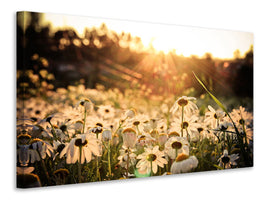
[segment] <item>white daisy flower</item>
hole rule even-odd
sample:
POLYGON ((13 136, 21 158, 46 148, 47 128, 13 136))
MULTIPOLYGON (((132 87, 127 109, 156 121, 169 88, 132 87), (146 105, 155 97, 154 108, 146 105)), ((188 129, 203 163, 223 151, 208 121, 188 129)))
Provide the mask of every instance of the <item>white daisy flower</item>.
POLYGON ((72 164, 76 163, 79 159, 80 149, 81 147, 81 159, 80 163, 82 164, 85 162, 87 163, 91 161, 92 159, 92 155, 99 156, 101 155, 99 147, 99 141, 91 134, 79 134, 79 135, 71 140, 69 144, 67 144, 60 154, 60 158, 62 158, 65 154, 66 158, 66 163, 69 164, 73 163, 72 164))
POLYGON ((136 154, 135 154, 133 149, 127 148, 125 146, 121 146, 123 147, 119 150, 120 156, 118 156, 119 163, 118 163, 121 167, 126 168, 127 166, 127 161, 129 158, 129 162, 128 163, 130 168, 130 166, 134 166, 136 163, 136 154))
POLYGON ((151 135, 147 133, 143 133, 142 135, 138 135, 137 140, 137 145, 142 146, 146 146, 144 145, 148 146, 152 145, 155 141, 155 140, 151 135))
POLYGON ((253 117, 252 113, 246 111, 244 107, 240 106, 239 109, 233 109, 231 113, 230 114, 233 120, 238 127, 245 125, 246 126, 251 126, 251 125, 253 121, 253 117))
POLYGON ((186 138, 182 137, 170 137, 165 144, 165 150, 167 154, 171 159, 175 159, 176 158, 178 154, 183 153, 189 154, 189 143, 186 138))
POLYGON ((76 105, 76 107, 79 111, 83 112, 86 111, 88 113, 92 112, 94 108, 94 105, 90 99, 84 98, 85 99, 81 99, 76 105))
POLYGON ((191 101, 193 101, 197 99, 193 97, 181 96, 183 97, 178 98, 173 105, 170 110, 170 112, 174 114, 176 111, 180 112, 183 107, 184 109, 184 113, 188 114, 193 112, 198 109, 197 105, 191 101))
POLYGON ((220 123, 218 127, 217 128, 218 131, 224 131, 228 130, 229 131, 232 127, 233 129, 233 124, 229 122, 225 121, 221 123, 220 123))
POLYGON ((195 115, 193 115, 189 117, 185 117, 184 121, 181 124, 181 120, 179 118, 174 120, 171 124, 171 128, 175 129, 173 128, 180 127, 177 129, 180 136, 181 134, 183 138, 185 136, 192 138, 198 137, 199 132, 198 131, 198 127, 202 126, 196 121, 198 121, 198 117, 195 115))
POLYGON ((147 123, 149 119, 148 116, 142 114, 138 114, 134 116, 134 117, 126 119, 125 124, 126 127, 132 127, 130 128, 136 129, 139 135, 143 133, 144 132, 144 128, 146 125, 146 121, 147 123))
POLYGON ((53 151, 54 153, 53 147, 47 142, 38 138, 33 139, 30 143, 31 143, 31 148, 34 150, 38 151, 38 152, 43 160, 44 159, 45 159, 47 154, 50 157, 54 156, 53 155, 53 151))
POLYGON ((97 113, 102 117, 105 119, 110 119, 114 118, 115 114, 115 109, 110 105, 102 105, 98 106, 98 108, 97 113))
POLYGON ((219 165, 219 166, 224 168, 227 169, 231 168, 231 166, 233 166, 237 165, 236 159, 237 160, 239 159, 239 155, 237 154, 228 155, 228 150, 224 150, 223 155, 218 159, 219 165))
POLYGON ((194 156, 190 156, 186 154, 182 153, 183 154, 178 155, 175 161, 171 166, 171 168, 170 170, 172 174, 176 174, 189 172, 191 171, 198 166, 198 161, 196 157, 194 156))
POLYGON ((156 174, 158 169, 158 166, 162 168, 164 167, 164 164, 167 164, 167 160, 164 157, 164 153, 160 151, 159 150, 159 146, 156 146, 152 148, 145 148, 145 152, 137 156, 137 159, 140 159, 135 167, 142 171, 146 171, 147 174, 151 172, 151 168, 154 174, 156 174))
POLYGON ((209 105, 208 106, 209 112, 208 110, 205 114, 205 118, 204 122, 208 127, 209 125, 212 129, 216 128, 219 123, 225 116, 225 112, 221 111, 222 110, 217 110, 217 111, 212 107, 209 105))
POLYGON ((61 152, 65 147, 67 145, 65 143, 55 140, 53 140, 53 148, 55 152, 55 156, 54 154, 53 159, 54 161, 55 159, 61 152))

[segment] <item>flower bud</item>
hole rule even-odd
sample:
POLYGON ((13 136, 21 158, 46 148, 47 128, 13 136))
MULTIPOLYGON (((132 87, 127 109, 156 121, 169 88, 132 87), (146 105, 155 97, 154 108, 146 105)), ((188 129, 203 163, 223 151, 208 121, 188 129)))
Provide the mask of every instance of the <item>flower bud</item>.
POLYGON ((128 128, 124 129, 122 133, 123 139, 123 145, 128 148, 133 148, 135 146, 137 139, 137 135, 135 130, 131 128, 128 128))
POLYGON ((105 141, 110 141, 112 138, 112 134, 110 130, 107 129, 103 131, 102 134, 102 140, 105 141))
POLYGON ((132 108, 132 109, 126 111, 125 115, 127 116, 125 117, 133 118, 136 114, 136 113, 135 109, 132 108))

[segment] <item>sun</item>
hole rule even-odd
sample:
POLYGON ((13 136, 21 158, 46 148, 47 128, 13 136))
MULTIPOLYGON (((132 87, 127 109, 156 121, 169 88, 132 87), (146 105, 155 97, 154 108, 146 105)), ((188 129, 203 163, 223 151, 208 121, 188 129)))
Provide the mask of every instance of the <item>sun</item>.
POLYGON ((157 51, 161 51, 165 53, 166 54, 168 54, 170 51, 175 50, 172 46, 168 44, 169 43, 161 39, 153 37, 151 40, 151 46, 153 46, 157 51))

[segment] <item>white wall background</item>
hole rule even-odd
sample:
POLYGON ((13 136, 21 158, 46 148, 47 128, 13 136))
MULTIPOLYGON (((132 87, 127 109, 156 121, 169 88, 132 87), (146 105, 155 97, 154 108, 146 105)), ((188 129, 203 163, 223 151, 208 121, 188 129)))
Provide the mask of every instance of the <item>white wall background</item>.
POLYGON ((267 34, 266 25, 267 13, 264 1, 257 1, 225 0, 220 2, 209 0, 184 1, 128 0, 114 0, 110 1, 106 0, 68 1, 45 0, 41 1, 6 1, 2 3, 0 15, 1 24, 0 39, 1 43, 0 51, 1 98, 0 155, 1 162, 0 193, 1 199, 59 199, 141 199, 145 198, 154 199, 251 199, 263 199, 266 195, 266 144, 267 140, 266 119, 266 88, 266 49, 267 45, 266 38, 267 34), (254 168, 219 172, 199 173, 171 176, 161 178, 139 179, 75 185, 69 186, 22 190, 15 189, 15 105, 15 33, 15 12, 20 10, 66 14, 130 20, 202 27, 253 32, 254 36, 254 119, 255 123, 254 138, 254 168))

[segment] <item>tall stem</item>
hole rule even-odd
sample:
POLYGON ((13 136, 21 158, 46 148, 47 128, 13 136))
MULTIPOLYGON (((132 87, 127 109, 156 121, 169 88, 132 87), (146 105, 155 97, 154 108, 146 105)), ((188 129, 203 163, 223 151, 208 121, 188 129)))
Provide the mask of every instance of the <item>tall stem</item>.
POLYGON ((138 135, 141 135, 141 133, 138 127, 138 125, 136 125, 136 130, 137 128, 138 135))
POLYGON ((152 162, 154 161, 150 161, 151 167, 151 171, 150 176, 153 176, 153 171, 152 162))
POLYGON ((80 145, 79 150, 79 155, 78 168, 78 180, 80 184, 81 182, 81 162, 82 152, 82 148, 80 145))
POLYGON ((181 128, 182 138, 183 136, 183 128, 184 114, 184 106, 182 104, 182 117, 181 121, 182 120, 181 124, 181 128))
MULTIPOLYGON (((96 168, 97 172, 96 170, 97 178, 100 182, 101 180, 101 178, 99 170, 99 160, 97 155, 96 158, 96 168)), ((98 134, 96 135, 97 137, 98 140, 98 134)))
POLYGON ((128 146, 127 152, 127 156, 126 169, 126 178, 128 178, 129 164, 129 160, 130 158, 129 153, 130 151, 128 146))
POLYGON ((245 137, 245 145, 248 146, 247 140, 247 136, 245 126, 244 122, 242 125, 242 126, 245 137))
POLYGON ((170 117, 168 112, 166 119, 167 117, 167 131, 169 129, 170 123, 170 117))
POLYGON ((53 137, 54 140, 57 140, 55 129, 51 122, 50 121, 48 122, 51 127, 52 130, 51 130, 53 137))
POLYGON ((175 152, 175 160, 177 158, 178 154, 178 149, 176 147, 175 152))
MULTIPOLYGON (((225 131, 223 131, 223 151, 225 148, 225 131)), ((230 151, 230 150, 229 149, 229 151, 230 151)))
POLYGON ((187 139, 190 144, 190 136, 187 129, 186 128, 187 138, 187 139))
POLYGON ((111 159, 110 161, 111 156, 110 143, 110 139, 108 142, 108 160, 109 174, 110 179, 111 177, 111 172, 112 174, 111 169, 111 159))
POLYGON ((84 134, 86 121, 86 109, 84 107, 84 120, 83 127, 82 134, 84 134))

